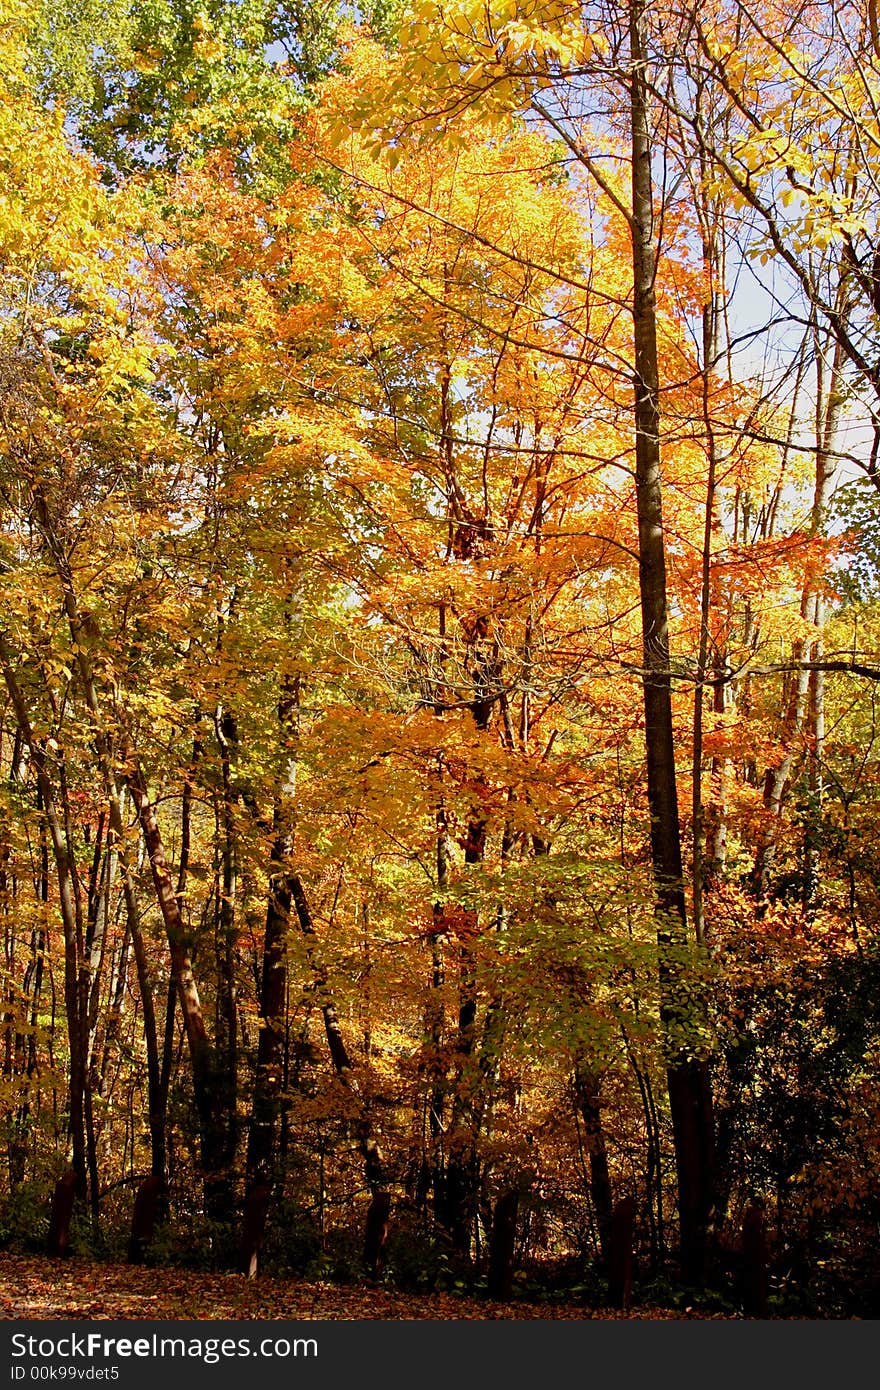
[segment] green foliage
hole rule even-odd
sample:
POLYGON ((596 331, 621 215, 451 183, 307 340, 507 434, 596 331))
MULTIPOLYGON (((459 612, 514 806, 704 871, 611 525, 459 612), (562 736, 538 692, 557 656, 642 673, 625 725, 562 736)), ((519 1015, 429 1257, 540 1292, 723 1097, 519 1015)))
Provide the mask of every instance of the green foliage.
POLYGON ((33 1253, 44 1249, 48 1230, 47 1197, 47 1181, 43 1176, 17 1185, 5 1194, 0 1205, 0 1248, 33 1253))
POLYGON ((288 1276, 307 1277, 308 1271, 315 1271, 309 1277, 319 1278, 318 1270, 326 1251, 322 1251, 320 1227, 315 1218, 314 1209, 308 1201, 294 1196, 280 1196, 273 1205, 269 1215, 262 1257, 262 1266, 267 1273, 282 1277, 288 1276))
MULTIPOLYGON (((857 951, 845 940, 827 941, 808 933, 797 949, 781 917, 757 939, 739 942, 737 968, 728 973, 719 996, 721 1048, 716 1074, 718 1142, 721 1167, 733 1192, 764 1196, 769 1200, 772 1266, 777 1270, 779 1305, 814 1312, 827 1307, 832 1277, 851 1280, 849 1306, 871 1286, 863 1267, 874 1242, 870 1233, 877 1218, 871 1190, 875 1157, 868 1151, 857 1161, 853 1146, 869 1121, 863 1107, 877 1085, 880 1017, 877 1010, 878 958, 876 939, 857 951)), ((742 1207, 733 1202, 730 1213, 736 1224, 742 1207)), ((797 910, 787 909, 788 922, 798 921, 797 910)))
POLYGON ((136 7, 128 62, 102 74, 99 99, 81 115, 84 140, 106 161, 124 168, 174 165, 183 157, 223 146, 235 150, 239 169, 253 179, 262 173, 278 176, 283 166, 282 146, 292 134, 300 99, 280 62, 269 56, 275 7, 259 0, 229 5, 219 1, 203 4, 195 0, 152 0, 136 7))
POLYGON ((835 525, 843 531, 843 549, 841 561, 834 571, 834 586, 849 603, 875 603, 880 597, 880 495, 872 478, 860 477, 836 491, 834 502, 835 525))
POLYGON ((234 1267, 237 1245, 237 1232, 233 1212, 227 1221, 213 1220, 201 1214, 196 1214, 182 1206, 173 1210, 172 1218, 167 1222, 157 1224, 154 1235, 145 1252, 145 1263, 152 1266, 220 1272, 234 1267))
MULTIPOLYGON (((36 88, 44 101, 61 104, 83 143, 117 174, 176 167, 181 160, 222 148, 233 151, 240 176, 267 189, 283 185, 291 177, 286 150, 315 87, 338 60, 340 29, 351 22, 348 7, 337 0, 279 5, 264 0, 146 0, 112 0, 112 4, 43 4, 41 0, 30 12, 28 31, 31 44, 30 64, 36 88)), ((398 0, 380 0, 358 12, 386 42, 392 35, 398 0)))
POLYGON ((389 1235, 384 1279, 389 1285, 416 1293, 427 1292, 446 1292, 462 1289, 473 1274, 466 1262, 457 1255, 445 1233, 427 1223, 423 1216, 401 1206, 389 1235))
POLYGON ((27 33, 29 44, 29 63, 36 89, 44 101, 60 103, 69 114, 94 112, 103 98, 105 80, 130 63, 133 55, 132 41, 137 30, 138 5, 126 0, 61 0, 56 4, 42 0, 31 0, 27 33))

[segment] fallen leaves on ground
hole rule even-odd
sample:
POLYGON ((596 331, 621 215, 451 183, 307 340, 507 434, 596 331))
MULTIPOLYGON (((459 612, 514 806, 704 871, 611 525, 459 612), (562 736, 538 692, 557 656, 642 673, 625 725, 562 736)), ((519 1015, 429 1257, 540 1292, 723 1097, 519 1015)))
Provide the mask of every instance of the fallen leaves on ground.
POLYGON ((642 1318, 664 1319, 707 1315, 653 1309, 619 1313, 571 1304, 500 1303, 444 1293, 410 1294, 364 1284, 307 1283, 298 1279, 264 1278, 251 1281, 240 1275, 98 1263, 79 1258, 61 1260, 0 1253, 0 1319, 277 1320, 438 1320, 642 1318))

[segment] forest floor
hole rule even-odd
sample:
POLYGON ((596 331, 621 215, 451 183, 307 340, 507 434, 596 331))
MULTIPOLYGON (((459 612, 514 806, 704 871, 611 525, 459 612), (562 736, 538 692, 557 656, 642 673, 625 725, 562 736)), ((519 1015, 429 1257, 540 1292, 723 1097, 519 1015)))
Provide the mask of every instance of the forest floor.
POLYGON ((65 1260, 0 1253, 0 1319, 271 1320, 345 1320, 636 1319, 716 1318, 723 1315, 694 1310, 634 1309, 628 1312, 588 1308, 581 1304, 512 1302, 500 1303, 445 1293, 411 1294, 364 1284, 309 1283, 293 1279, 266 1278, 250 1281, 239 1275, 209 1273, 177 1268, 153 1268, 94 1262, 76 1257, 65 1260))

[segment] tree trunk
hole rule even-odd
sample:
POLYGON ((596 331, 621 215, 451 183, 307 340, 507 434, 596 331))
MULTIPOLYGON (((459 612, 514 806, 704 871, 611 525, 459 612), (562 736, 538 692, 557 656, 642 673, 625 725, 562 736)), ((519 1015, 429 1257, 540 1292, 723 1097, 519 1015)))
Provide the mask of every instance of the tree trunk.
MULTIPOLYGON (((459 1012, 456 1045, 456 1081, 448 1132, 449 1151, 444 1178, 441 1217, 456 1251, 463 1256, 469 1256, 479 1177, 478 1140, 476 1113, 468 1082, 468 1074, 474 1049, 477 1006, 476 958, 469 936, 477 930, 476 912, 460 913, 459 944, 459 1012)), ((482 863, 485 844, 485 822, 476 820, 469 824, 465 844, 465 864, 474 865, 482 863)))
POLYGON ((598 1230, 602 1263, 607 1266, 610 1252, 609 1247, 613 1200, 600 1100, 601 1076, 580 1060, 575 1068, 575 1094, 585 1133, 584 1146, 588 1157, 590 1174, 590 1192, 598 1230))
POLYGON ((635 384, 636 484, 644 677, 643 689, 652 865, 655 883, 660 959, 661 1015, 668 1041, 667 1078, 674 1140, 679 1204, 681 1270, 685 1281, 699 1283, 705 1276, 707 1228, 712 1204, 713 1127, 707 1063, 688 1056, 673 1037, 684 1010, 700 1005, 687 985, 685 959, 687 932, 673 733, 665 549, 661 485, 659 382, 655 288, 656 246, 653 206, 644 0, 630 0, 633 302, 635 384))
MULTIPOLYGON (((285 867, 289 846, 286 838, 279 834, 273 848, 260 983, 260 1022, 257 1051, 257 1061, 246 1162, 246 1191, 252 1220, 246 1221, 239 1269, 252 1278, 258 1271, 259 1250, 262 1244, 269 1197, 275 1177, 275 1151, 282 1092, 285 1030, 285 1006, 287 981, 286 942, 292 898, 291 879, 285 867), (255 1194, 266 1193, 265 1200, 255 1194)), ((276 830, 280 830, 280 816, 276 810, 276 830)))
POLYGON ((609 1236, 609 1303, 613 1308, 625 1310, 630 1307, 633 1272, 633 1254, 635 1203, 630 1195, 615 1204, 612 1214, 609 1236))
MULTIPOLYGON (((808 725, 811 713, 814 719, 814 742, 810 754, 810 780, 818 799, 821 795, 819 766, 824 735, 824 683, 820 672, 811 673, 802 666, 797 670, 783 730, 785 752, 780 762, 766 771, 764 785, 764 821, 755 857, 752 879, 755 893, 763 899, 771 887, 778 831, 800 740, 808 725)), ((818 380, 817 384, 816 469, 810 528, 811 536, 824 536, 837 468, 836 442, 844 400, 842 375, 844 363, 843 347, 837 342, 827 385, 824 380, 822 343, 817 345, 818 380)), ((797 641, 792 653, 794 663, 820 659, 826 614, 824 596, 814 579, 807 579, 801 595, 801 617, 815 626, 816 636, 810 641, 797 641)), ((816 890, 813 854, 808 825, 804 856, 804 905, 810 909, 816 890)), ((839 298, 845 293, 842 282, 839 298)))
POLYGON ((127 1256, 129 1264, 139 1264, 143 1263, 147 1248, 153 1237, 158 1205, 162 1190, 163 1181, 153 1173, 140 1184, 135 1199, 127 1256))
POLYGON ((391 1205, 391 1197, 387 1191, 377 1191, 372 1198, 366 1217, 364 1252, 364 1270, 370 1279, 377 1280, 384 1269, 391 1205))
MULTIPOLYGON (((423 1140, 423 1153, 417 1188, 417 1198, 420 1209, 424 1208, 428 1193, 433 1192, 435 1210, 439 1212, 442 1206, 444 1176, 442 1143, 444 1128, 446 1065, 443 1050, 445 1015, 443 993, 445 982, 445 944, 447 937, 444 902, 434 901, 432 912, 432 927, 428 934, 431 953, 431 976, 425 1022, 427 1041, 427 1136, 423 1140)), ((449 855, 448 832, 445 809, 441 803, 436 814, 437 841, 436 847, 437 887, 439 893, 445 893, 448 886, 449 855)))
POLYGON ((746 1210, 742 1226, 742 1260, 741 1289, 744 1311, 748 1316, 761 1318, 766 1317, 768 1288, 768 1257, 764 1208, 762 1203, 752 1202, 746 1210))
POLYGON ((80 1183, 75 1170, 71 1170, 58 1179, 55 1185, 51 1206, 47 1248, 49 1254, 54 1257, 63 1257, 68 1255, 70 1250, 70 1229, 75 1200, 80 1183))
POLYGON ((517 1218, 519 1205, 519 1194, 514 1188, 500 1196, 494 1208, 490 1239, 488 1281, 488 1293, 490 1298, 507 1302, 512 1295, 514 1268, 517 1218))
POLYGON ((718 599, 717 584, 713 584, 712 567, 712 541, 717 522, 717 498, 718 450, 712 414, 710 386, 718 348, 718 295, 716 289, 717 270, 713 230, 703 224, 703 266, 707 284, 707 293, 702 312, 703 344, 702 382, 702 411, 706 442, 707 476, 701 568, 699 645, 694 696, 693 734, 693 790, 692 794, 693 874, 692 897, 695 940, 700 944, 705 938, 704 911, 704 889, 716 866, 721 822, 721 806, 716 794, 721 776, 713 770, 713 782, 709 786, 714 799, 712 822, 713 830, 712 849, 708 848, 704 811, 702 776, 705 686, 709 665, 710 624, 714 599, 718 599))
POLYGON ((224 1164, 231 1172, 234 1167, 237 1144, 237 1109, 238 1031, 235 954, 237 871, 237 838, 231 768, 231 755, 239 740, 233 716, 218 709, 215 720, 217 739, 221 755, 222 791, 217 810, 220 871, 218 884, 215 947, 216 967, 216 1003, 214 1041, 217 1063, 218 1102, 224 1111, 226 1131, 224 1164))
POLYGON ((151 1174, 159 1183, 159 1201, 163 1202, 167 1179, 167 1151, 166 1134, 167 1112, 167 1087, 163 1087, 159 1054, 157 1025, 151 975, 141 926, 138 906, 128 865, 124 861, 122 879, 128 929, 131 938, 142 1008, 142 1023, 147 1065, 147 1080, 148 1122, 151 1146, 151 1174))

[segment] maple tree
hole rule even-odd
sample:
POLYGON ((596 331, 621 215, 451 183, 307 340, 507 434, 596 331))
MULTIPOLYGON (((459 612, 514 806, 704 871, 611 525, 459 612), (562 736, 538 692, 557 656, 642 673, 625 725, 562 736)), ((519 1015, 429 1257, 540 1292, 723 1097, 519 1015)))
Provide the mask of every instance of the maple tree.
POLYGON ((685 6, 429 3, 364 15, 221 5, 121 10, 114 48, 3 0, 0 384, 0 653, 5 691, 0 723, 0 910, 4 930, 2 1128, 7 1239, 71 1165, 77 1241, 127 1239, 134 1186, 156 1211, 129 1247, 138 1258, 176 1260, 185 1247, 224 1267, 360 1271, 419 1286, 510 1282, 514 1258, 540 1282, 565 1267, 621 1300, 613 1272, 634 1240, 651 1271, 752 1299, 740 1231, 762 1224, 783 1310, 835 1308, 826 1269, 837 1273, 852 1308, 871 1309, 876 1019, 876 624, 871 509, 861 497, 861 564, 844 573, 857 532, 835 508, 836 479, 856 467, 874 485, 873 116, 872 13, 685 6), (737 286, 754 274, 757 309, 737 286))

